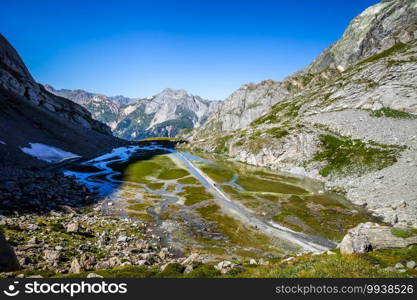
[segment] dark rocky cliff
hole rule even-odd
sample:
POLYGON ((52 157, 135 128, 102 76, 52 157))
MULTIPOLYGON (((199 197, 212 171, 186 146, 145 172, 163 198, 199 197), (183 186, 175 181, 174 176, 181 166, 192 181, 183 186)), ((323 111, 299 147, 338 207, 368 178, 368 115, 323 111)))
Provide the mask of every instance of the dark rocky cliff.
POLYGON ((41 166, 45 163, 22 152, 19 147, 27 147, 29 143, 41 143, 62 149, 81 156, 88 156, 108 150, 124 141, 114 138, 108 126, 93 119, 88 111, 81 106, 67 99, 52 94, 34 80, 17 52, 4 37, 0 35, 0 160, 0 166, 41 166))

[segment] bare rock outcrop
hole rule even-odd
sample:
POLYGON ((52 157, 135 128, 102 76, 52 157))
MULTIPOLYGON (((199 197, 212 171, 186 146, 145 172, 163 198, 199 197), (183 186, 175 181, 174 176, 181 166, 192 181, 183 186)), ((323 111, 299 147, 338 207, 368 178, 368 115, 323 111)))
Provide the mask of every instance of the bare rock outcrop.
POLYGON ((384 0, 377 4, 370 7, 353 19, 341 38, 327 49, 310 65, 306 68, 305 72, 310 72, 314 73, 319 72, 333 65, 334 66, 344 70, 361 60, 391 47, 396 43, 401 42, 405 43, 417 38, 417 26, 415 21, 417 18, 417 1, 413 0, 384 0))
POLYGON ((412 245, 417 244, 417 236, 413 236, 405 238, 399 237, 392 234, 392 227, 378 225, 377 223, 362 223, 350 230, 347 233, 340 244, 340 250, 342 254, 363 253, 369 252, 375 250, 402 248, 412 245))

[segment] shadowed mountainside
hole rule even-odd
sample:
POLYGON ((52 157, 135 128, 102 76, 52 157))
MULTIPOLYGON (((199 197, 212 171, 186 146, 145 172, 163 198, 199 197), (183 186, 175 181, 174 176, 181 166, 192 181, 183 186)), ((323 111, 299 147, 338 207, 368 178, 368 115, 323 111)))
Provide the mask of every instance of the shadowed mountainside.
POLYGON ((115 146, 123 144, 123 141, 113 137, 109 127, 93 119, 87 110, 67 99, 52 94, 44 89, 42 85, 36 83, 16 51, 4 37, 0 34, 0 162, 0 166, 17 166, 21 167, 34 166, 42 166, 46 163, 22 152, 20 147, 28 147, 30 143, 41 143, 68 151, 81 156, 89 156, 109 150, 115 146))

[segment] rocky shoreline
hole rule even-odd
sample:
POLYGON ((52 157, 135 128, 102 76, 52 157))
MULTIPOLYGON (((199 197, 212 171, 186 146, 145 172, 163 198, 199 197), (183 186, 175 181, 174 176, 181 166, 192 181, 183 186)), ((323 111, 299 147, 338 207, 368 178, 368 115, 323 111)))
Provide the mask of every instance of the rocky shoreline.
POLYGON ((130 267, 134 268, 135 276, 139 274, 168 274, 172 271, 188 274, 210 261, 208 271, 218 275, 230 273, 240 266, 235 263, 224 261, 214 265, 212 259, 196 253, 185 254, 169 246, 161 239, 155 224, 141 220, 103 213, 102 201, 95 193, 90 191, 83 185, 76 182, 74 178, 66 177, 59 173, 47 172, 37 172, 19 169, 3 169, 0 175, 0 201, 1 205, 0 222, 0 242, 2 249, 0 264, 0 277, 29 277, 74 276, 101 277, 100 271, 108 272, 130 267))
POLYGON ((91 207, 79 209, 68 207, 62 211, 52 211, 43 215, 35 214, 1 217, 0 224, 6 236, 10 239, 9 243, 13 246, 21 268, 26 272, 42 274, 54 273, 63 275, 72 273, 76 274, 86 271, 105 269, 131 265, 144 266, 161 266, 168 263, 177 262, 177 256, 168 248, 162 246, 159 239, 147 225, 146 223, 101 215, 101 205, 96 205, 91 207))
MULTIPOLYGON (((19 169, 3 169, 0 175, 0 228, 9 243, 14 249, 21 270, 38 275, 52 273, 64 274, 75 273, 97 269, 107 269, 126 265, 151 266, 158 266, 177 261, 177 255, 160 243, 159 237, 153 234, 153 230, 144 222, 102 215, 99 200, 96 194, 90 191, 83 185, 76 182, 74 178, 66 177, 59 173, 43 172, 36 172, 19 169)), ((14 273, 3 273, 3 276, 13 276, 14 273)), ((5 266, 4 270, 13 269, 11 265, 5 266)))

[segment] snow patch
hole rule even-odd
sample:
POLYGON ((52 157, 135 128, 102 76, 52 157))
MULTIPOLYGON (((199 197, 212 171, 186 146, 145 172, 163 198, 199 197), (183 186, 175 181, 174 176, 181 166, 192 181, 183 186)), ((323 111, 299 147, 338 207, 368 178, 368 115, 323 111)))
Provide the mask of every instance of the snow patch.
POLYGON ((61 162, 68 159, 81 157, 80 156, 63 150, 55 147, 39 143, 29 143, 30 147, 19 147, 23 152, 27 154, 49 163, 56 163, 61 162))
POLYGON ((113 191, 114 191, 121 182, 116 180, 111 177, 116 173, 107 165, 114 162, 123 162, 128 160, 131 156, 135 152, 140 149, 151 149, 149 148, 140 148, 137 146, 130 146, 128 147, 121 147, 113 149, 111 153, 108 153, 95 158, 83 163, 83 165, 91 165, 96 167, 101 170, 97 172, 89 173, 70 171, 64 171, 64 176, 72 176, 76 177, 78 182, 85 184, 89 189, 97 191, 101 196, 109 195, 113 191), (89 178, 96 175, 105 175, 106 181, 102 182, 98 182, 89 178))

